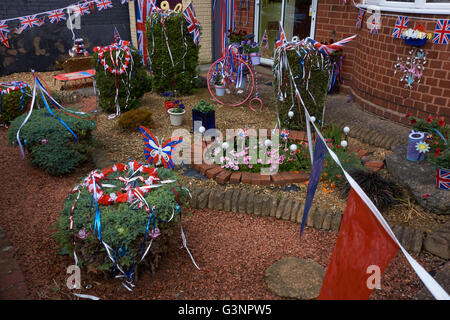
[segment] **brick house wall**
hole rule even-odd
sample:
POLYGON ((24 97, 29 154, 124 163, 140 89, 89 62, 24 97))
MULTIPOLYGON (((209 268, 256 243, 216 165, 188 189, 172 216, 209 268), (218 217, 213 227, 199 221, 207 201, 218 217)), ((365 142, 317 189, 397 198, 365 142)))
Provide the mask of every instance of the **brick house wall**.
MULTIPOLYGON (((73 45, 72 34, 64 21, 52 25, 47 18, 43 26, 27 30, 18 36, 11 31, 18 25, 18 21, 13 21, 8 23, 10 31, 9 36, 10 50, 0 43, 0 75, 5 75, 17 72, 26 72, 31 70, 42 71, 54 70, 56 61, 63 61, 68 57, 68 51, 73 45)), ((83 37, 86 49, 91 53, 94 46, 107 45, 113 42, 114 26, 117 28, 122 38, 129 41, 131 37, 128 5, 122 5, 120 0, 112 0, 113 8, 101 11, 95 10, 88 15, 81 17, 81 29, 74 31, 77 38, 83 37)), ((23 0, 0 0, 0 11, 2 19, 14 18, 38 13, 67 6, 78 1, 72 0, 41 0, 37 1, 23 0)))
MULTIPOLYGON (((235 30, 238 31, 242 30, 247 32, 247 34, 253 33, 254 31, 255 6, 255 2, 254 0, 250 0, 249 2, 248 17, 248 23, 247 20, 247 3, 246 1, 242 1, 241 10, 242 11, 239 15, 239 1, 236 1, 235 8, 234 16, 235 20, 235 30)), ((256 41, 258 37, 256 35, 255 39, 256 41)))
MULTIPOLYGON (((361 29, 356 28, 356 20, 358 13, 358 9, 349 4, 344 5, 341 0, 319 0, 316 24, 316 30, 315 39, 319 41, 328 41, 332 38, 336 41, 354 34, 358 35, 357 39, 345 47, 344 68, 344 91, 350 92, 355 96, 355 100, 364 110, 395 121, 407 123, 404 115, 410 112, 419 117, 426 117, 430 115, 436 115, 443 116, 448 122, 450 118, 450 45, 432 44, 431 40, 423 47, 428 53, 424 72, 420 84, 414 83, 412 89, 404 88, 404 82, 399 81, 399 72, 394 77, 394 65, 397 61, 397 57, 402 57, 405 61, 412 46, 405 45, 403 40, 391 37, 395 23, 396 17, 386 16, 381 16, 381 27, 376 34, 370 34, 370 30, 366 26, 367 17, 371 16, 367 12, 361 29)), ((413 19, 418 15, 406 13, 398 13, 388 12, 394 15, 404 15, 410 17, 408 26, 413 28, 420 22, 428 32, 435 32, 436 20, 429 21, 413 19)), ((448 15, 422 15, 428 18, 448 18, 448 15)))
MULTIPOLYGON (((200 44, 199 61, 200 64, 208 63, 212 62, 212 6, 212 0, 192 0, 197 18, 200 24, 201 28, 200 44)), ((190 0, 183 0, 183 7, 185 8, 192 1, 190 0)))

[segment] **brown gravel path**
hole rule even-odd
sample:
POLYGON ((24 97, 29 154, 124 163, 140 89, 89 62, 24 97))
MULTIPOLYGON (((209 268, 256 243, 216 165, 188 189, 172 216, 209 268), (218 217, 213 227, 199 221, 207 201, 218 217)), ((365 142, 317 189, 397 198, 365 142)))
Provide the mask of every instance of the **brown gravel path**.
MULTIPOLYGON (((291 256, 313 259, 325 267, 328 263, 336 240, 336 233, 306 228, 301 244, 298 240, 299 225, 269 217, 257 217, 249 215, 205 210, 187 210, 193 213, 182 218, 189 248, 203 271, 194 268, 186 252, 181 246, 181 239, 170 247, 169 253, 163 260, 156 274, 142 273, 134 291, 130 293, 123 288, 117 280, 95 280, 82 273, 82 284, 92 288, 82 289, 82 293, 95 295, 103 299, 279 299, 267 289, 264 280, 264 270, 282 257, 291 256)), ((28 161, 22 161, 19 150, 6 145, 6 130, 0 129, 0 163, 2 182, 0 189, 0 223, 8 232, 8 238, 16 249, 19 262, 32 299, 75 299, 66 287, 66 268, 74 262, 68 257, 58 255, 51 227, 58 217, 62 208, 62 201, 75 184, 90 168, 85 168, 64 178, 50 177, 38 168, 33 168, 28 161)), ((422 286, 403 257, 399 254, 392 262, 382 281, 383 289, 372 294, 372 299, 410 299, 422 286)), ((435 268, 443 262, 430 255, 422 254, 417 259, 428 271, 435 268)))

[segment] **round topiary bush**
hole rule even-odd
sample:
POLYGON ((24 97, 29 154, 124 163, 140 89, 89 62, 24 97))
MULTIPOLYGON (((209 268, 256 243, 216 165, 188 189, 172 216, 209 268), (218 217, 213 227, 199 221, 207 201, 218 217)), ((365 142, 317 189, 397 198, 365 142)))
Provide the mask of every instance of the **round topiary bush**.
MULTIPOLYGON (((0 99, 0 121, 8 124, 17 117, 26 112, 31 100, 31 91, 29 87, 25 87, 21 89, 24 91, 18 90, 12 91, 9 93, 4 93, 0 99)), ((0 85, 0 91, 2 91, 2 87, 0 85)))
POLYGON ((180 95, 184 95, 193 93, 194 89, 198 87, 198 72, 197 68, 198 64, 199 46, 194 43, 188 31, 185 19, 182 13, 173 12, 168 16, 162 16, 158 13, 151 14, 147 27, 147 39, 153 91, 160 93, 167 91, 173 91, 180 95), (164 27, 160 21, 164 18, 164 27))
MULTIPOLYGON (((63 212, 56 225, 55 239, 65 251, 72 255, 75 250, 78 260, 78 265, 82 268, 88 267, 100 271, 105 277, 111 277, 112 273, 120 274, 119 268, 131 276, 139 264, 143 264, 154 272, 158 266, 160 259, 166 254, 170 241, 174 240, 175 228, 179 222, 181 209, 186 203, 188 192, 181 184, 173 171, 160 168, 156 169, 132 161, 128 165, 118 164, 100 171, 94 170, 78 187, 79 192, 72 193, 65 199, 63 212), (98 230, 95 226, 96 214, 96 202, 92 203, 94 189, 92 182, 94 173, 98 189, 98 215, 101 228, 101 240, 108 245, 115 262, 111 260, 99 239, 98 230), (129 180, 128 184, 124 184, 119 178, 130 178, 137 175, 143 179, 129 180), (145 201, 139 200, 136 190, 140 192, 145 201), (145 188, 150 185, 161 185, 150 189, 145 188), (71 221, 73 221, 73 229, 71 230, 71 221), (149 210, 145 210, 147 203, 149 210), (107 183, 108 187, 101 185, 107 183), (122 193, 124 187, 127 191, 122 193), (150 249, 145 253, 151 243, 150 249)), ((178 229, 175 237, 179 241, 178 229)))
POLYGON ((140 126, 144 126, 148 128, 154 128, 155 125, 152 119, 152 113, 147 109, 140 108, 138 109, 131 110, 124 113, 120 116, 118 123, 119 128, 123 130, 138 130, 140 126))
MULTIPOLYGON (((42 109, 34 110, 29 119, 20 131, 20 136, 21 142, 25 149, 30 153, 31 159, 31 163, 45 170, 50 174, 59 176, 70 173, 79 165, 88 158, 92 145, 92 140, 91 133, 95 128, 95 122, 89 119, 76 117, 63 113, 54 111, 57 116, 68 125, 77 137, 78 142, 74 142, 74 136, 60 122, 49 113, 47 109, 43 108, 42 109)), ((19 128, 24 121, 27 115, 25 114, 12 121, 8 132, 9 142, 17 144, 16 135, 19 128)))
MULTIPOLYGON (((93 52, 93 63, 96 71, 95 76, 96 86, 99 91, 99 106, 105 111, 111 113, 116 112, 116 83, 118 86, 118 102, 121 112, 133 109, 138 107, 140 98, 147 92, 151 90, 151 80, 144 66, 141 62, 142 57, 138 50, 133 47, 129 47, 131 54, 131 60, 125 72, 119 75, 113 74, 107 70, 100 62, 99 57, 99 52, 93 52)), ((104 56, 105 61, 108 66, 113 67, 114 63, 111 61, 111 57, 108 50, 104 56)), ((119 54, 119 68, 125 61, 126 52, 121 50, 119 54)), ((116 55, 114 50, 114 57, 116 55)))

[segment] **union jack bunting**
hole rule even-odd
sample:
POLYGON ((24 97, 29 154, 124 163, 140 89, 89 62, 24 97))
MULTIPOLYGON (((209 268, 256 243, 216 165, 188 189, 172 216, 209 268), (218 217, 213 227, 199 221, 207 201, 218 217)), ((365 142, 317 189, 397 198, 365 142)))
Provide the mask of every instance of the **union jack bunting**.
POLYGON ((392 35, 395 38, 403 38, 402 33, 404 29, 407 29, 409 18, 405 16, 398 16, 396 21, 392 35))
POLYGON ((185 19, 187 24, 188 30, 192 38, 194 43, 197 45, 199 44, 200 30, 199 25, 192 2, 186 8, 183 12, 183 15, 185 19))
POLYGON ((378 34, 378 30, 380 27, 380 19, 375 16, 372 21, 372 23, 370 33, 373 34, 378 34))
POLYGON ((44 22, 44 19, 42 18, 37 18, 36 15, 30 15, 32 16, 21 17, 19 18, 21 26, 20 30, 24 30, 28 28, 32 28, 35 26, 39 27, 40 25, 41 27, 44 22))
POLYGON ((279 31, 275 45, 275 49, 279 48, 281 46, 285 43, 287 42, 283 27, 282 26, 280 21, 280 26, 279 31))
POLYGON ((449 190, 450 190, 450 171, 446 169, 438 168, 437 167, 436 180, 436 187, 440 189, 449 190))
POLYGON ((129 3, 130 0, 121 0, 121 4, 129 3))
POLYGON ((79 15, 83 16, 84 15, 92 13, 90 11, 89 2, 86 2, 81 4, 76 4, 73 9, 72 11, 75 15, 79 15))
POLYGON ((64 11, 64 9, 58 9, 56 10, 50 11, 47 16, 50 22, 53 23, 57 23, 63 20, 66 20, 66 15, 64 11))
POLYGON ((363 9, 359 9, 358 18, 357 16, 356 26, 357 28, 361 28, 362 26, 362 24, 365 12, 363 9))
POLYGON ((436 24, 435 33, 432 42, 436 44, 449 44, 450 40, 450 19, 439 19, 436 24))
POLYGON ((11 31, 8 29, 8 25, 6 23, 6 21, 1 21, 0 19, 0 42, 8 48, 10 48, 8 38, 8 33, 11 31))
POLYGON ((113 7, 111 0, 95 0, 96 6, 97 4, 97 9, 100 11, 108 9, 113 7))

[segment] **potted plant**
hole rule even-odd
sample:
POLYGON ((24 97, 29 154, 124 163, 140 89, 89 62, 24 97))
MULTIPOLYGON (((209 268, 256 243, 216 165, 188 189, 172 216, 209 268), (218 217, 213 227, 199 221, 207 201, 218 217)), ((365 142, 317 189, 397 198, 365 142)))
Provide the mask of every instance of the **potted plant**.
POLYGON ((171 91, 164 91, 162 95, 167 99, 164 102, 164 103, 166 110, 167 111, 172 108, 174 108, 174 93, 171 91))
POLYGON ((192 113, 193 125, 194 132, 198 132, 198 128, 201 126, 205 127, 206 130, 215 128, 215 106, 210 103, 205 101, 202 98, 197 105, 192 109, 192 113), (201 124, 196 124, 196 122, 200 122, 201 120, 201 124))
POLYGON ((443 190, 450 190, 450 148, 447 147, 443 152, 438 151, 435 155, 436 157, 435 162, 436 160, 436 188, 443 190))
POLYGON ((420 24, 413 29, 410 28, 405 30, 403 30, 402 35, 405 40, 405 44, 420 47, 426 44, 427 36, 428 36, 426 30, 423 26, 424 25, 420 24))
POLYGON ((214 76, 214 86, 216 91, 216 95, 219 96, 223 96, 225 92, 225 86, 223 77, 221 73, 219 72, 217 72, 214 76))
POLYGON ((247 40, 242 42, 243 52, 245 54, 249 54, 253 65, 259 65, 260 63, 260 49, 259 44, 251 40, 247 40))
POLYGON ((170 118, 171 124, 174 126, 180 126, 183 122, 185 111, 184 105, 181 102, 174 107, 169 109, 168 111, 170 118))

